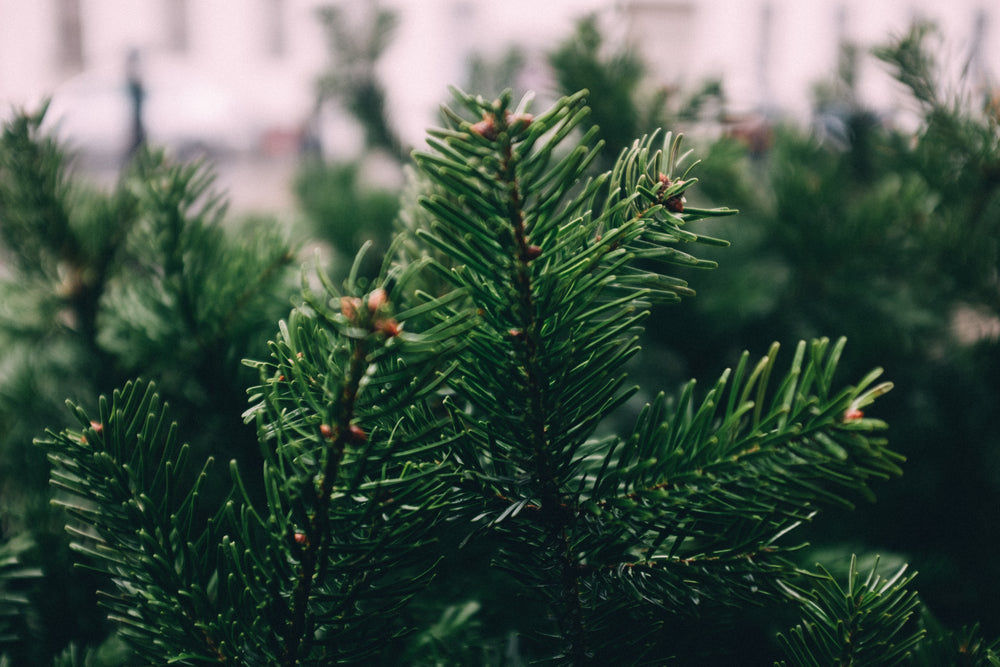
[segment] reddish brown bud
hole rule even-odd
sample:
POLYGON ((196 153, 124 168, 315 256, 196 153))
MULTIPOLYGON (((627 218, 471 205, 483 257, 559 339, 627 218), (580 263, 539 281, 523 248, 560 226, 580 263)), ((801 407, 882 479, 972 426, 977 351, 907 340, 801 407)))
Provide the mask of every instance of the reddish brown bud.
POLYGON ((392 318, 377 321, 375 325, 376 329, 381 332, 386 336, 391 338, 398 335, 401 329, 399 324, 392 318))
POLYGON ((103 430, 103 423, 96 421, 91 421, 90 426, 96 433, 100 434, 103 430))
POLYGON ((343 314, 349 321, 354 322, 357 320, 357 316, 361 306, 361 300, 356 297, 341 297, 341 310, 343 314))
POLYGON ((522 113, 512 114, 508 111, 506 118, 509 127, 515 131, 521 131, 528 128, 531 124, 533 120, 532 114, 526 113, 522 113))
POLYGON ((520 339, 523 335, 523 331, 519 329, 513 328, 508 330, 508 334, 515 339, 520 339))
POLYGON ((325 423, 320 425, 320 432, 322 436, 328 440, 332 440, 334 437, 334 432, 331 426, 325 423))
POLYGON ((495 117, 491 114, 486 114, 482 120, 474 124, 470 128, 472 132, 492 141, 497 138, 497 131, 495 123, 495 117))
POLYGON ((859 419, 863 417, 864 413, 860 410, 856 408, 852 407, 845 412, 843 417, 844 421, 850 421, 859 419))
POLYGON ((300 545, 307 546, 309 543, 308 537, 302 532, 295 532, 293 537, 295 542, 300 545))
POLYGON ((377 288, 368 295, 368 309, 373 313, 388 301, 386 291, 382 288, 377 288))
POLYGON ((360 427, 352 423, 349 428, 350 439, 354 442, 365 442, 368 437, 367 433, 360 427))
POLYGON ((682 180, 673 181, 665 174, 661 173, 658 179, 659 183, 658 198, 660 198, 665 208, 670 211, 676 213, 683 212, 685 199, 680 194, 671 196, 662 201, 662 196, 668 188, 674 185, 683 184, 682 180))
POLYGON ((534 245, 530 245, 525 248, 525 256, 528 261, 534 260, 540 256, 542 252, 541 246, 534 245))

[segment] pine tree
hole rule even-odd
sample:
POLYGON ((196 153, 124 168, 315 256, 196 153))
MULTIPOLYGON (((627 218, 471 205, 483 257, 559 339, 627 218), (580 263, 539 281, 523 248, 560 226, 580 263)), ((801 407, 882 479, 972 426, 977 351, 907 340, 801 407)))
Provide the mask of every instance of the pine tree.
POLYGON ((0 537, 6 557, 2 600, 18 602, 0 610, 13 632, 3 634, 1 651, 19 665, 45 665, 68 643, 96 643, 109 631, 93 600, 97 579, 87 569, 74 569, 61 514, 49 504, 49 470, 43 450, 31 445, 44 423, 56 428, 72 424, 63 402, 70 396, 91 410, 99 393, 108 393, 136 375, 156 378, 163 396, 172 402, 174 418, 184 427, 196 458, 212 453, 258 468, 256 431, 240 419, 253 372, 240 364, 244 357, 266 353, 267 334, 297 289, 290 269, 294 254, 283 231, 263 220, 225 220, 225 201, 214 189, 212 171, 204 164, 176 164, 159 151, 142 152, 107 193, 94 187, 75 170, 73 155, 45 130, 45 110, 19 114, 5 124, 0 141, 0 234, 3 270, 0 279, 0 537))
MULTIPOLYGON (((581 130, 588 113, 586 92, 568 96, 535 116, 508 95, 489 101, 456 91, 457 110, 446 110, 447 126, 431 132, 396 243, 375 279, 353 270, 340 286, 320 272, 303 287, 302 302, 280 323, 266 360, 246 362, 260 374, 243 417, 257 428, 261 469, 222 464, 187 445, 155 383, 133 379, 88 408, 71 403, 75 428, 53 429, 37 441, 52 464, 51 483, 78 556, 103 579, 101 599, 121 637, 148 664, 394 664, 403 645, 412 664, 461 664, 470 646, 441 647, 440 636, 471 629, 476 607, 453 607, 434 617, 414 615, 432 579, 455 580, 456 551, 484 553, 528 610, 518 625, 517 655, 551 664, 663 664, 674 654, 676 621, 769 602, 799 606, 805 618, 784 643, 794 664, 860 664, 870 656, 905 657, 921 639, 907 577, 850 574, 846 598, 856 602, 847 620, 867 633, 865 643, 845 632, 832 577, 801 572, 792 559, 795 530, 821 511, 871 497, 870 482, 899 475, 902 457, 888 447, 868 406, 891 387, 877 369, 846 385, 836 376, 845 341, 804 340, 780 363, 777 344, 756 360, 748 354, 703 391, 692 381, 672 397, 661 394, 629 419, 631 388, 622 363, 635 356, 650 311, 694 294, 670 267, 712 267, 687 250, 724 242, 694 231, 698 221, 734 211, 689 207, 685 196, 697 183, 677 136, 654 134, 635 141, 606 173, 589 176, 600 147, 595 130, 581 130)), ((208 308, 207 322, 225 317, 208 308)))

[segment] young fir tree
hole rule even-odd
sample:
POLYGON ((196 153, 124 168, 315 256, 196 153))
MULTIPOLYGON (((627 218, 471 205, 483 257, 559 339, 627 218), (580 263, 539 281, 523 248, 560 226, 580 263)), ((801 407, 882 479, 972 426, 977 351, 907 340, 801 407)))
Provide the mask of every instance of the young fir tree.
POLYGON ((96 189, 75 171, 72 155, 45 130, 44 110, 11 118, 0 135, 0 457, 0 561, 4 574, 0 589, 0 652, 18 665, 46 665, 65 645, 98 643, 108 630, 94 599, 95 575, 73 566, 62 514, 51 506, 45 452, 31 444, 41 425, 67 426, 72 423, 64 402, 68 396, 92 410, 96 397, 139 375, 156 379, 162 396, 173 404, 173 418, 183 425, 196 458, 212 454, 258 469, 257 432, 240 418, 254 373, 240 362, 244 357, 265 355, 268 334, 297 290, 287 233, 264 220, 224 220, 225 202, 213 189, 212 172, 203 164, 175 164, 158 151, 141 152, 108 192, 96 189))
POLYGON ((886 580, 852 571, 845 592, 826 573, 804 574, 789 559, 795 528, 825 508, 870 495, 869 481, 897 475, 900 459, 878 434, 885 425, 861 412, 889 387, 874 370, 854 384, 840 385, 834 375, 844 342, 803 341, 779 365, 777 345, 756 361, 747 355, 702 392, 691 382, 675 397, 658 396, 619 434, 607 426, 634 393, 621 366, 638 351, 644 321, 653 307, 692 294, 685 282, 665 272, 671 265, 707 266, 679 247, 722 243, 690 229, 699 219, 733 212, 685 207, 685 192, 697 182, 681 166, 680 138, 646 136, 621 155, 612 170, 592 179, 587 175, 598 150, 594 130, 578 133, 587 113, 585 93, 569 96, 535 117, 503 95, 494 102, 455 93, 461 106, 415 158, 422 174, 397 247, 376 280, 350 275, 341 287, 321 279, 278 329, 268 361, 250 362, 261 373, 244 418, 257 426, 264 464, 255 472, 192 455, 152 383, 136 380, 101 399, 95 411, 72 406, 80 426, 39 439, 52 464, 52 484, 78 554, 106 578, 101 597, 111 619, 141 659, 151 664, 245 664, 306 665, 399 663, 397 638, 421 629, 406 658, 412 664, 461 664, 470 646, 442 647, 431 631, 460 625, 469 612, 408 624, 402 610, 418 603, 429 578, 454 579, 451 534, 462 534, 462 547, 488 554, 524 604, 519 654, 551 664, 663 664, 681 639, 669 632, 673 620, 776 600, 801 607, 804 621, 784 639, 792 664, 891 664, 906 657, 921 635, 910 622, 916 607, 902 571, 886 580), (263 499, 246 489, 259 473, 263 499), (218 488, 231 488, 221 503, 211 497, 218 488))

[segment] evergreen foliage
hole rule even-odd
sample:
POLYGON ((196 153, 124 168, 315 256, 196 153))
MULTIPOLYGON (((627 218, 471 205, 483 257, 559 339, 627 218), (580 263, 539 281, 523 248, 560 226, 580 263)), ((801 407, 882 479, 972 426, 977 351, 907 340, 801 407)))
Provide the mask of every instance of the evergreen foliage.
MULTIPOLYGON (((882 402, 879 414, 892 425, 891 439, 908 458, 907 475, 880 493, 880 511, 822 517, 808 537, 825 551, 897 553, 919 570, 920 596, 944 627, 959 628, 978 621, 986 638, 1000 633, 999 580, 995 575, 994 549, 987 539, 1000 517, 996 459, 998 436, 995 415, 999 399, 997 256, 1000 189, 993 175, 1000 160, 998 116, 989 91, 966 79, 948 86, 942 76, 942 34, 920 24, 876 51, 893 75, 906 84, 910 125, 899 127, 863 105, 846 80, 830 89, 844 91, 839 99, 827 101, 824 118, 835 108, 846 134, 780 125, 766 154, 751 156, 732 139, 713 144, 699 168, 708 198, 740 207, 737 224, 722 219, 713 231, 734 241, 718 271, 703 276, 701 296, 654 320, 653 326, 680 365, 677 377, 700 376, 714 369, 717 359, 734 357, 741 347, 835 331, 848 336, 851 352, 841 364, 853 374, 877 362, 899 387, 882 402)), ((802 564, 819 559, 808 554, 802 564)))
POLYGON ((919 644, 923 633, 911 622, 920 604, 915 592, 905 589, 914 576, 905 574, 905 566, 886 580, 877 574, 877 562, 864 578, 857 568, 856 558, 852 557, 846 588, 842 588, 831 575, 820 566, 817 581, 810 591, 791 590, 792 596, 801 596, 805 620, 790 631, 788 636, 779 635, 779 639, 795 665, 898 665, 910 658, 913 650, 919 644))
MULTIPOLYGON (((880 402, 918 468, 919 492, 888 490, 907 511, 854 514, 850 531, 877 525, 881 544, 942 508, 939 475, 956 468, 965 484, 946 493, 966 510, 930 522, 957 544, 989 532, 982 443, 997 392, 982 369, 995 366, 995 340, 957 348, 939 313, 961 305, 996 314, 996 109, 941 95, 923 26, 880 53, 920 102, 925 123, 916 141, 878 126, 874 114, 853 107, 848 145, 822 143, 786 130, 747 182, 710 160, 692 177, 677 139, 634 128, 604 164, 598 139, 636 104, 639 76, 608 80, 594 49, 551 63, 568 73, 592 58, 592 80, 626 88, 624 96, 572 94, 536 117, 506 94, 492 101, 456 93, 457 106, 417 158, 420 173, 405 196, 400 235, 382 267, 362 250, 342 286, 334 287, 323 270, 279 328, 266 361, 237 362, 265 357, 262 335, 287 307, 288 243, 264 225, 227 228, 207 170, 143 154, 109 196, 79 186, 59 145, 39 131, 42 114, 20 116, 5 128, 0 159, 0 233, 4 234, 2 461, 3 525, 0 559, 0 664, 104 665, 227 662, 238 664, 597 664, 732 664, 739 645, 710 635, 722 618, 751 633, 749 609, 781 610, 779 641, 789 664, 997 665, 1000 644, 975 624, 951 632, 918 602, 904 567, 886 578, 851 561, 843 584, 830 557, 813 572, 798 569, 817 552, 801 549, 813 523, 836 541, 854 537, 837 523, 874 481, 898 474, 902 457, 881 438, 884 424, 861 413, 889 387, 859 368, 884 360, 908 388, 880 402), (701 378, 726 358, 738 362, 704 390, 692 381, 668 398, 674 379, 639 353, 639 339, 668 343, 701 378), (733 211, 691 207, 705 188, 720 201, 739 201, 751 219, 724 231, 744 248, 724 251, 698 221, 733 211), (766 348, 772 334, 809 336, 848 330, 852 353, 824 338, 793 344, 788 363, 779 363, 776 343, 759 359, 729 350, 734 337, 766 348), (940 413, 950 414, 945 438, 973 443, 941 462, 918 443, 940 413), (741 273, 698 274, 707 296, 662 308, 694 293, 680 277, 715 264, 706 258, 724 258, 741 273), (95 649, 104 631, 85 596, 96 586, 117 634, 95 649), (69 572, 62 523, 67 522, 78 568, 69 572), (73 394, 71 429, 55 403, 73 394), (27 445, 41 423, 54 425, 36 449, 27 445), (604 111, 587 105, 613 97, 622 103, 604 111), (50 460, 54 507, 41 490, 49 476, 50 460), (67 608, 89 623, 61 623, 67 608)), ((385 111, 371 67, 359 67, 361 87, 329 87, 385 111)), ((345 56, 374 64, 393 22, 382 16, 370 42, 345 56)), ((943 584, 954 600, 991 595, 988 576, 943 584)), ((354 168, 310 174, 354 201, 354 168)), ((742 163, 733 143, 712 146, 727 168, 742 163)), ((352 254, 359 243, 352 231, 333 243, 352 254)), ((316 199, 319 218, 347 216, 316 199)), ((368 139, 392 149, 391 130, 368 139)))
POLYGON ((856 388, 836 395, 829 384, 840 351, 821 342, 799 348, 786 384, 767 394, 774 354, 755 365, 744 359, 730 388, 724 378, 699 406, 690 387, 671 408, 659 401, 641 415, 630 438, 593 439, 595 428, 631 394, 620 365, 637 350, 636 335, 653 299, 672 301, 689 291, 683 282, 638 263, 701 264, 673 245, 712 240, 692 233, 686 225, 705 216, 729 213, 683 208, 679 198, 694 181, 676 173, 679 141, 659 152, 648 138, 622 155, 614 172, 573 189, 564 186, 584 179, 592 151, 584 141, 543 170, 558 141, 582 118, 582 98, 565 99, 553 114, 529 120, 522 112, 463 98, 478 124, 459 120, 431 144, 438 152, 417 155, 418 162, 444 192, 425 201, 435 220, 424 238, 460 265, 447 276, 469 292, 484 318, 483 339, 469 339, 476 356, 453 374, 455 393, 471 402, 471 415, 461 420, 469 434, 462 460, 484 483, 482 517, 502 539, 503 566, 541 595, 554 625, 544 630, 558 638, 549 652, 573 661, 622 659, 621 626, 646 628, 651 634, 634 641, 639 661, 645 647, 654 663, 665 655, 656 642, 659 607, 680 611, 700 603, 763 597, 782 569, 777 538, 811 513, 811 505, 839 497, 831 488, 838 479, 859 485, 868 475, 890 475, 896 468, 877 440, 849 437, 840 442, 843 417, 854 401, 866 402, 869 377, 856 388), (630 597, 649 602, 653 616, 642 617, 639 605, 621 608, 630 597), (548 172, 562 176, 553 186, 546 177, 537 185, 531 175, 548 172), (532 144, 547 131, 555 134, 536 154, 532 144), (609 195, 597 206, 592 202, 607 180, 609 195))
MULTIPOLYGON (((694 184, 679 137, 653 135, 637 141, 603 175, 589 176, 599 148, 595 131, 578 132, 588 113, 585 93, 569 96, 536 116, 504 95, 493 102, 456 92, 457 107, 416 158, 422 176, 397 246, 376 279, 359 275, 360 261, 339 288, 319 273, 319 282, 280 326, 268 360, 248 362, 260 374, 244 418, 256 426, 263 464, 259 472, 234 464, 223 482, 211 459, 184 444, 156 385, 131 381, 89 409, 72 404, 78 425, 38 440, 52 464, 52 485, 82 564, 102 576, 102 603, 137 657, 152 664, 346 664, 390 662, 406 642, 413 664, 468 658, 468 646, 442 652, 441 637, 471 631, 478 609, 468 604, 441 609, 436 622, 400 612, 418 604, 431 576, 454 578, 453 534, 477 554, 485 554, 533 612, 520 627, 518 655, 556 664, 662 664, 672 653, 671 620, 711 613, 720 607, 803 600, 802 576, 790 558, 795 529, 823 509, 870 496, 869 482, 897 475, 900 458, 879 435, 884 425, 860 412, 891 387, 874 371, 845 386, 835 377, 844 342, 802 341, 782 368, 776 344, 758 361, 746 355, 702 394, 691 382, 674 398, 657 397, 619 434, 609 419, 634 395, 622 364, 635 354, 652 307, 693 294, 671 267, 712 267, 686 250, 725 243, 692 230, 697 221, 734 212, 686 206, 685 196, 694 184)), ((811 624, 840 620, 809 605, 811 624)), ((904 604, 894 611, 902 623, 913 610, 904 604)))
POLYGON ((139 155, 110 192, 97 191, 74 172, 72 156, 43 129, 45 109, 18 115, 5 125, 0 143, 0 232, 3 236, 3 273, 0 283, 0 348, 2 352, 0 403, 0 532, 6 552, 17 559, 0 583, 6 600, 15 603, 16 636, 4 636, 3 651, 18 665, 48 664, 67 643, 95 643, 109 631, 92 598, 99 579, 88 570, 74 570, 65 535, 63 514, 49 505, 48 466, 43 452, 31 444, 41 424, 69 425, 64 404, 67 395, 93 411, 95 398, 138 375, 156 376, 161 394, 174 405, 173 416, 187 431, 195 460, 213 454, 258 468, 256 433, 239 418, 246 404, 246 386, 253 376, 240 360, 266 350, 266 332, 284 311, 294 291, 289 270, 293 255, 283 233, 261 221, 223 221, 226 206, 212 188, 212 173, 203 165, 174 165, 156 150, 139 155))

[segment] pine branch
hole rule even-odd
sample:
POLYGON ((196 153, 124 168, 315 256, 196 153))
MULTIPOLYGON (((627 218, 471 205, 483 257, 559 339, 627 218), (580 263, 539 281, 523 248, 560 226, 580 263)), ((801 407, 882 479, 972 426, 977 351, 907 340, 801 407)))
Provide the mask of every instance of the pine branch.
MULTIPOLYGON (((440 307, 430 300, 396 311, 383 286, 357 297, 357 284, 341 297, 328 283, 326 295, 309 295, 310 308, 296 311, 273 346, 276 362, 255 364, 264 375, 247 418, 259 421, 265 449, 264 483, 267 507, 258 510, 234 464, 235 496, 198 532, 198 499, 209 464, 189 483, 184 470, 188 448, 177 444, 176 427, 170 427, 151 385, 129 385, 101 405, 101 419, 91 421, 82 409, 74 408, 84 432, 50 433, 43 444, 54 465, 52 479, 71 518, 76 549, 113 580, 118 592, 105 594, 105 603, 138 653, 157 665, 176 660, 325 664, 355 661, 381 648, 387 631, 397 633, 392 613, 425 583, 433 557, 427 550, 428 531, 449 499, 442 420, 416 408, 445 378, 447 354, 470 324, 468 318, 453 318, 425 334, 408 333, 405 325, 440 307)), ((406 282, 406 271, 393 273, 394 280, 406 282)))
POLYGON ((482 120, 472 122, 449 110, 450 128, 432 133, 432 153, 417 154, 417 161, 437 188, 422 202, 433 218, 430 229, 417 229, 417 235, 454 261, 452 270, 439 265, 439 271, 468 293, 482 314, 483 324, 469 341, 474 353, 454 376, 453 387, 474 406, 471 420, 459 415, 471 433, 463 459, 483 473, 485 507, 501 505, 491 523, 496 527, 521 514, 538 518, 524 536, 515 529, 507 537, 536 549, 533 555, 514 569, 539 590, 551 589, 560 631, 568 646, 567 660, 580 665, 589 652, 580 578, 582 567, 575 529, 578 494, 572 491, 583 447, 599 423, 630 396, 619 367, 637 351, 638 323, 648 314, 649 299, 674 300, 688 292, 683 281, 639 266, 638 261, 703 265, 668 245, 694 241, 713 241, 683 229, 684 224, 709 212, 683 212, 683 191, 693 183, 675 177, 678 143, 669 144, 668 156, 652 148, 653 138, 638 143, 622 157, 618 171, 589 180, 585 176, 598 151, 590 131, 573 150, 558 149, 587 115, 583 94, 568 98, 538 117, 510 108, 507 96, 491 104, 456 92, 456 100, 482 120))
POLYGON ((199 611, 212 606, 208 593, 214 571, 215 520, 196 530, 201 490, 207 479, 211 459, 193 476, 187 465, 188 446, 180 444, 151 383, 129 383, 108 401, 102 398, 99 419, 92 419, 80 408, 72 406, 83 430, 52 433, 38 443, 47 449, 52 466, 52 485, 59 493, 55 501, 65 508, 71 520, 67 527, 74 539, 72 546, 97 570, 114 582, 117 593, 105 592, 103 599, 111 618, 120 624, 123 635, 142 657, 160 665, 179 656, 206 661, 222 661, 226 647, 202 624, 199 611))
POLYGON ((0 228, 5 247, 13 251, 6 259, 22 270, 30 273, 54 276, 58 260, 79 254, 79 241, 72 232, 69 212, 66 200, 71 188, 66 160, 58 144, 53 138, 44 136, 40 128, 47 108, 44 107, 34 114, 21 113, 4 126, 0 154, 0 218, 5 222, 0 228), (51 255, 44 241, 54 242, 57 254, 51 255))
MULTIPOLYGON (((453 318, 420 334, 407 332, 407 324, 440 307, 433 300, 396 310, 386 285, 364 293, 353 272, 342 293, 325 280, 323 295, 308 295, 306 308, 295 312, 272 346, 272 362, 257 364, 264 384, 254 390, 254 406, 247 414, 269 441, 264 481, 268 492, 268 512, 249 512, 241 540, 252 545, 262 532, 275 551, 286 556, 264 564, 254 562, 252 548, 231 550, 231 556, 258 605, 271 605, 272 624, 278 635, 262 653, 278 664, 355 661, 384 648, 385 637, 402 630, 393 621, 400 606, 426 583, 432 556, 428 551, 429 531, 449 499, 443 422, 421 407, 448 373, 447 357, 469 325, 468 318, 453 318)), ((404 290, 406 271, 393 275, 393 292, 404 290)))
POLYGON ((826 341, 815 341, 810 348, 800 343, 790 371, 771 397, 767 388, 778 346, 751 370, 746 354, 734 373, 727 371, 699 405, 693 401, 693 384, 689 385, 672 407, 661 398, 641 415, 632 436, 595 461, 581 479, 581 509, 603 527, 588 546, 594 554, 620 554, 616 563, 645 572, 646 597, 679 609, 692 600, 748 601, 773 593, 782 576, 793 575, 781 557, 783 537, 826 505, 848 503, 851 495, 868 495, 867 480, 899 474, 897 464, 902 458, 868 433, 885 425, 862 417, 859 409, 890 388, 887 383, 872 386, 877 373, 835 394, 831 382, 844 341, 831 348, 826 341), (699 570, 711 585, 698 585, 685 594, 683 582, 700 582, 699 570))
POLYGON ((0 544, 0 655, 4 654, 9 645, 16 641, 17 637, 24 632, 25 612, 29 605, 29 593, 33 582, 43 575, 39 568, 26 566, 24 562, 24 554, 34 546, 29 536, 23 535, 0 544))
MULTIPOLYGON (((549 457, 564 452, 550 445, 547 420, 547 350, 542 348, 542 322, 538 317, 536 300, 542 298, 531 263, 545 264, 542 223, 548 221, 543 214, 532 218, 531 240, 528 235, 529 215, 523 204, 531 197, 544 209, 563 202, 562 181, 555 180, 551 191, 531 191, 532 180, 519 178, 522 172, 546 170, 554 146, 573 129, 586 112, 578 99, 556 107, 549 116, 535 119, 525 113, 512 114, 503 98, 492 108, 472 98, 457 96, 466 107, 483 115, 481 121, 471 124, 452 113, 457 128, 431 142, 438 152, 416 156, 430 177, 444 188, 466 195, 463 200, 443 195, 425 201, 425 206, 442 221, 436 235, 426 234, 424 238, 480 276, 475 281, 456 276, 456 282, 469 290, 488 322, 488 339, 476 347, 481 350, 507 338, 513 364, 483 365, 475 372, 465 371, 458 385, 463 394, 490 414, 493 397, 510 396, 506 424, 515 435, 504 435, 515 470, 512 474, 529 479, 542 521, 557 544, 546 550, 557 563, 557 597, 562 608, 560 626, 578 658, 583 653, 585 636, 563 514, 558 480, 564 464, 549 457), (554 138, 533 162, 531 148, 542 132, 553 131, 554 138)), ((576 181, 597 152, 582 145, 551 172, 576 181)), ((530 499, 518 491, 515 496, 522 506, 530 499)), ((594 194, 585 191, 581 199, 594 194)))
MULTIPOLYGON (((630 434, 597 436, 633 393, 622 365, 636 355, 650 308, 694 293, 673 269, 715 266, 686 252, 690 244, 726 245, 691 229, 700 220, 734 212, 688 208, 684 195, 696 185, 678 136, 646 136, 622 153, 609 173, 589 175, 600 150, 595 131, 579 132, 588 114, 584 92, 564 99, 540 115, 512 105, 509 93, 492 102, 455 92, 462 111, 445 110, 448 127, 431 133, 429 152, 418 153, 422 212, 403 218, 412 227, 398 242, 399 257, 372 280, 361 277, 362 251, 341 288, 319 271, 317 289, 303 288, 303 303, 281 322, 267 361, 246 362, 260 374, 243 419, 257 426, 263 461, 259 485, 231 462, 232 490, 219 508, 200 508, 210 462, 193 472, 151 384, 133 383, 101 402, 99 420, 74 409, 83 430, 51 433, 42 442, 53 464, 52 483, 69 515, 76 550, 116 588, 103 598, 127 640, 153 663, 354 664, 385 654, 387 642, 409 632, 399 612, 428 582, 440 553, 433 546, 446 521, 490 547, 497 567, 509 572, 525 596, 540 602, 530 630, 541 656, 560 664, 659 664, 670 651, 669 622, 721 604, 753 604, 777 595, 804 602, 812 615, 788 644, 807 646, 834 617, 822 608, 837 592, 830 585, 809 597, 790 582, 800 574, 786 557, 788 534, 823 508, 870 496, 869 482, 898 474, 901 459, 876 433, 885 426, 860 411, 891 387, 874 371, 851 386, 834 382, 844 341, 800 343, 785 371, 776 369, 777 345, 755 364, 746 355, 699 399, 693 381, 671 402, 661 396, 640 413, 630 434)), ((257 285, 212 286, 217 271, 243 270, 264 286, 286 257, 264 249, 236 262, 212 222, 223 209, 207 195, 210 179, 199 170, 155 167, 153 181, 132 186, 153 213, 141 237, 162 253, 163 273, 152 272, 157 298, 180 308, 179 338, 207 346, 256 295, 257 285)), ((890 643, 852 641, 850 649, 895 659, 915 644, 892 623, 875 627, 890 643)), ((861 585, 852 569, 851 589, 896 595, 888 610, 907 618, 914 600, 873 575, 861 585)), ((842 646, 825 644, 802 651, 840 655, 842 646)), ((862 599, 875 610, 885 609, 875 597, 862 599)))
POLYGON ((790 660, 796 665, 836 665, 840 667, 855 665, 895 665, 908 661, 924 634, 912 621, 919 604, 916 593, 906 589, 915 575, 905 573, 905 566, 887 579, 877 575, 877 562, 867 576, 858 571, 856 557, 852 558, 845 589, 821 566, 810 591, 788 586, 787 593, 798 601, 805 615, 803 622, 791 630, 787 636, 779 634, 778 638, 790 660))
POLYGON ((790 370, 772 393, 768 385, 777 348, 754 368, 744 357, 730 386, 726 374, 699 406, 693 402, 693 384, 670 411, 662 401, 645 412, 630 440, 592 439, 598 425, 630 396, 621 365, 636 352, 641 326, 653 300, 671 302, 691 292, 683 281, 659 270, 661 266, 711 267, 675 246, 692 242, 725 244, 690 231, 692 221, 733 211, 685 208, 684 193, 697 182, 681 169, 680 141, 667 137, 660 151, 648 137, 624 152, 611 172, 588 180, 587 170, 597 151, 588 133, 574 149, 558 149, 587 115, 583 94, 568 98, 538 117, 510 108, 507 96, 492 103, 456 93, 456 98, 477 121, 448 110, 449 128, 431 133, 432 152, 417 154, 417 161, 432 184, 422 203, 430 216, 416 234, 450 259, 436 270, 469 295, 482 318, 470 337, 467 356, 452 377, 457 420, 465 434, 459 457, 476 475, 462 484, 463 494, 481 499, 480 514, 503 544, 496 562, 548 602, 567 664, 587 664, 615 645, 614 614, 625 613, 625 600, 642 599, 649 628, 698 601, 752 602, 777 591, 777 582, 795 571, 781 556, 783 536, 825 504, 847 502, 848 493, 865 492, 868 478, 898 474, 898 457, 869 435, 879 422, 854 418, 858 410, 890 387, 873 384, 877 371, 855 386, 836 391, 831 380, 844 343, 799 345, 790 370))
POLYGON ((951 631, 941 626, 925 607, 921 620, 926 634, 914 653, 912 664, 924 667, 933 667, 946 664, 967 667, 994 667, 1000 663, 1000 638, 989 640, 984 637, 982 629, 978 623, 951 631))
POLYGON ((23 333, 27 341, 36 341, 56 327, 67 327, 97 362, 98 369, 109 359, 97 342, 100 301, 123 249, 124 241, 138 220, 137 199, 123 187, 107 195, 82 186, 73 176, 71 159, 59 143, 41 129, 48 107, 44 106, 33 114, 20 113, 4 126, 0 147, 0 230, 4 245, 4 262, 11 270, 11 285, 3 285, 11 300, 23 300, 44 315, 40 318, 21 317, 23 306, 13 308, 5 327, 8 331, 23 333))

